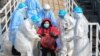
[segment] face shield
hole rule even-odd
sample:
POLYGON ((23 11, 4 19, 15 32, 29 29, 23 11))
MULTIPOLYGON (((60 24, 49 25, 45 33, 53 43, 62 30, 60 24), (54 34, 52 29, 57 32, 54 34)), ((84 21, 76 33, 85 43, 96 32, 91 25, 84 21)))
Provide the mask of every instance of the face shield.
POLYGON ((80 18, 79 13, 75 13, 74 11, 73 15, 74 19, 79 19, 80 18))
POLYGON ((49 9, 44 9, 44 12, 47 13, 51 10, 49 9))
POLYGON ((26 14, 27 8, 24 8, 20 9, 20 10, 25 18, 26 18, 26 14))

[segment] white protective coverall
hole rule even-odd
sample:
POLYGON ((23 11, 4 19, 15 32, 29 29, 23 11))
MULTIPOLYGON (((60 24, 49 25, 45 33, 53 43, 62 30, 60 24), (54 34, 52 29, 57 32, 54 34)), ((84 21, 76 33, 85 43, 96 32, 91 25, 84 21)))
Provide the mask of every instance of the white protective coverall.
POLYGON ((67 56, 72 56, 73 52, 73 49, 74 45, 73 47, 74 44, 72 40, 74 33, 74 26, 75 22, 74 18, 73 18, 67 14, 66 14, 63 20, 62 18, 59 20, 60 22, 59 21, 60 25, 61 33, 61 37, 62 47, 60 52, 60 56, 64 56, 69 55, 67 56))
POLYGON ((16 35, 16 39, 15 42, 16 40, 15 44, 15 48, 20 52, 21 52, 21 56, 34 56, 33 53, 33 49, 36 45, 36 44, 40 39, 38 35, 36 34, 36 30, 30 19, 26 19, 23 24, 19 27, 19 29, 16 34, 18 35, 16 35))
POLYGON ((76 20, 74 32, 74 56, 89 56, 89 45, 88 32, 88 22, 84 15, 82 14, 84 13, 77 13, 75 11, 73 15, 76 20))

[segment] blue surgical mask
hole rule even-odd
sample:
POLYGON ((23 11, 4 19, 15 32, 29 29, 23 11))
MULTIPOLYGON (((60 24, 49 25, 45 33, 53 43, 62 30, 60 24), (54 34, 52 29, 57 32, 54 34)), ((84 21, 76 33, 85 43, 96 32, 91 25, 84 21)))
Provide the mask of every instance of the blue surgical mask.
POLYGON ((64 16, 59 16, 60 18, 64 18, 64 16))
POLYGON ((44 27, 47 28, 49 27, 49 24, 44 24, 44 27))

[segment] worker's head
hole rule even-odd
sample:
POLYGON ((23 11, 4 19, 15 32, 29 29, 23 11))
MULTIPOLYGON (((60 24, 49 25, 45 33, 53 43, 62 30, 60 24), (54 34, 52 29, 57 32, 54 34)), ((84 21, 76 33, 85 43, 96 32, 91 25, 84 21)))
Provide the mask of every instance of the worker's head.
POLYGON ((44 19, 41 25, 43 28, 49 28, 51 25, 52 27, 52 25, 49 19, 45 18, 47 19, 44 19))
POLYGON ((74 19, 80 19, 80 17, 83 13, 82 8, 77 6, 74 7, 74 11, 73 15, 74 19))
POLYGON ((20 11, 24 13, 25 13, 27 9, 27 5, 23 2, 21 2, 20 4, 19 2, 18 9, 22 10, 20 11))
POLYGON ((27 8, 27 6, 24 2, 20 2, 22 3, 19 3, 18 7, 19 9, 26 8, 27 8))
POLYGON ((36 15, 35 15, 31 17, 31 19, 33 23, 40 22, 42 19, 36 15))
POLYGON ((45 4, 43 8, 45 12, 46 11, 47 13, 47 11, 51 11, 49 10, 51 9, 49 4, 45 4))
POLYGON ((19 3, 19 4, 17 9, 22 13, 25 18, 26 16, 27 5, 23 2, 19 3))
POLYGON ((64 18, 65 14, 66 16, 67 11, 63 10, 59 10, 59 14, 58 12, 60 18, 64 18))
POLYGON ((83 13, 82 8, 77 6, 74 7, 74 12, 77 13, 83 13))

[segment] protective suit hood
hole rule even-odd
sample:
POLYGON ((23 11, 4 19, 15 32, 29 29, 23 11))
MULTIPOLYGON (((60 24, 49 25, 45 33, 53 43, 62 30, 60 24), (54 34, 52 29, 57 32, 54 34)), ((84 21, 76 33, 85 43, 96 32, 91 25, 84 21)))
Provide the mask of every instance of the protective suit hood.
POLYGON ((80 17, 81 17, 83 13, 78 13, 74 12, 73 15, 74 19, 77 19, 75 20, 80 19, 80 17))
POLYGON ((67 13, 67 11, 63 10, 59 10, 59 14, 58 12, 60 18, 64 19, 64 18, 67 13))
POLYGON ((83 11, 81 7, 75 6, 74 11, 74 12, 79 13, 83 13, 83 11))
POLYGON ((43 10, 50 10, 51 9, 49 4, 45 4, 43 8, 45 9, 43 10))
POLYGON ((37 15, 40 10, 42 10, 42 7, 40 2, 39 4, 39 0, 25 0, 25 2, 28 7, 27 12, 26 11, 27 18, 32 19, 30 18, 34 15, 37 15))

